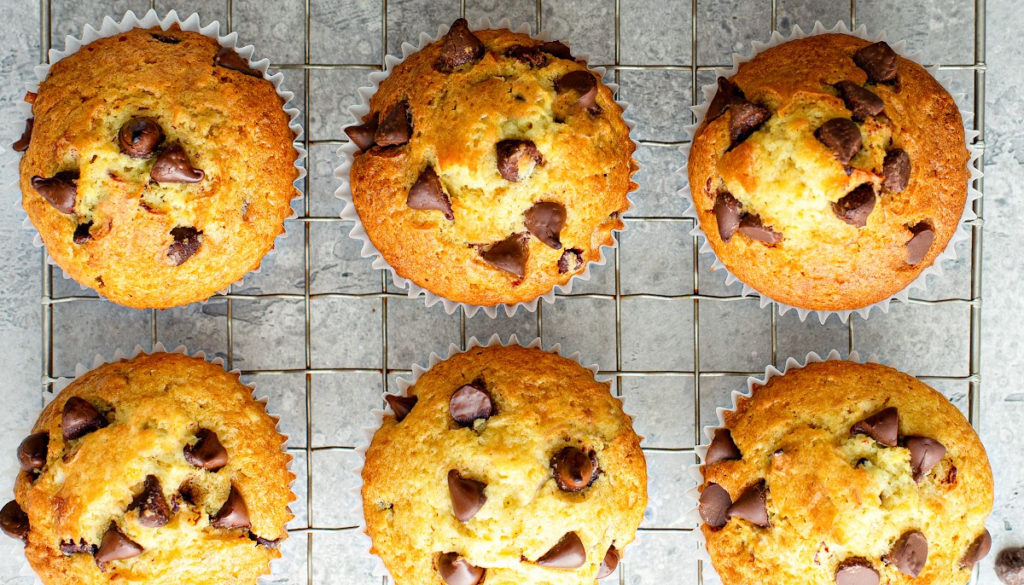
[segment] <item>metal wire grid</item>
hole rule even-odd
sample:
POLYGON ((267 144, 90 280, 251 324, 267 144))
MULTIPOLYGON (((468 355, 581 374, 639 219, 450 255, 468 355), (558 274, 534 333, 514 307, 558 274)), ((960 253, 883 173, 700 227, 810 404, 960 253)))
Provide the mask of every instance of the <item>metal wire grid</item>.
MULTIPOLYGON (((310 215, 309 177, 304 178, 303 214, 295 220, 301 223, 304 242, 304 293, 241 294, 230 291, 219 296, 227 300, 226 339, 228 369, 234 368, 233 328, 233 300, 302 299, 304 310, 304 369, 243 369, 242 374, 305 374, 305 431, 307 527, 290 530, 293 537, 306 536, 306 576, 308 585, 313 585, 313 535, 318 532, 357 531, 357 526, 329 528, 315 526, 313 511, 313 451, 329 449, 347 450, 351 447, 312 447, 312 376, 339 372, 380 374, 383 390, 389 391, 388 374, 409 374, 409 368, 392 368, 388 362, 388 299, 406 297, 403 293, 388 292, 388 273, 381 271, 380 293, 310 293, 310 225, 315 222, 339 223, 338 238, 347 237, 340 228, 340 217, 310 215), (312 367, 311 334, 311 298, 331 298, 372 299, 381 299, 381 368, 316 368, 312 367)), ((619 246, 613 252, 615 294, 577 293, 566 296, 611 300, 615 301, 615 368, 599 372, 617 380, 616 393, 621 396, 623 378, 662 376, 693 377, 694 445, 701 444, 700 386, 702 377, 755 376, 764 372, 700 370, 700 328, 699 308, 701 301, 740 301, 747 297, 701 295, 700 288, 699 242, 693 237, 693 293, 674 295, 642 293, 624 294, 621 287, 619 246), (693 304, 693 370, 624 370, 622 364, 621 300, 635 298, 687 300, 693 304)), ((957 304, 970 306, 969 374, 965 376, 917 376, 927 381, 956 381, 968 383, 968 413, 971 423, 977 427, 981 417, 980 332, 983 202, 980 198, 973 203, 978 219, 971 222, 971 281, 969 298, 908 301, 914 305, 957 304)), ((308 153, 311 145, 342 145, 345 140, 309 140, 310 71, 314 69, 382 70, 384 56, 388 54, 388 0, 380 0, 382 61, 378 64, 361 63, 321 64, 310 61, 310 0, 305 0, 303 63, 274 64, 273 69, 302 71, 304 76, 303 145, 308 153)), ((716 70, 724 65, 697 65, 698 0, 691 0, 691 65, 654 65, 621 63, 620 0, 607 0, 614 3, 614 63, 594 64, 609 71, 618 84, 621 71, 673 70, 690 72, 693 105, 700 99, 698 72, 716 70)), ((974 71, 973 127, 979 133, 976 143, 983 151, 978 163, 984 169, 985 129, 985 0, 974 0, 974 63, 939 64, 938 69, 974 71)), ((53 364, 53 306, 61 303, 107 302, 91 296, 53 296, 54 266, 42 261, 42 392, 52 394, 56 381, 53 364)), ((51 22, 52 0, 40 0, 41 63, 46 63, 52 35, 51 22)), ((777 309, 771 306, 771 363, 777 363, 777 309)), ((630 221, 694 223, 688 218, 629 215, 630 221)), ((639 144, 659 148, 679 149, 686 141, 638 140, 639 144)), ((695 453, 693 447, 644 447, 645 452, 695 453)), ((156 310, 149 310, 151 346, 159 340, 156 310)), ((543 339, 544 308, 541 302, 536 311, 537 334, 543 339)), ((460 311, 460 347, 465 349, 467 341, 465 314, 460 311)), ((536 30, 543 30, 543 0, 536 0, 536 30)), ((226 0, 226 32, 232 32, 233 0, 226 0)), ((857 27, 857 0, 849 0, 850 27, 857 27)), ((641 528, 640 532, 691 532, 691 528, 641 528)), ((771 3, 771 32, 777 29, 777 0, 763 0, 771 3)), ((854 351, 855 319, 848 320, 849 352, 854 351)), ((703 565, 698 561, 697 580, 703 584, 703 565)), ((466 0, 460 0, 460 16, 466 16, 466 0)), ((619 584, 625 585, 626 570, 619 570, 619 584)), ((981 177, 973 185, 983 192, 981 177)), ((150 0, 151 8, 156 9, 157 0, 150 0)), ((245 39, 258 45, 260 39, 245 39)), ((625 558, 621 564, 624 569, 629 561, 625 558)))

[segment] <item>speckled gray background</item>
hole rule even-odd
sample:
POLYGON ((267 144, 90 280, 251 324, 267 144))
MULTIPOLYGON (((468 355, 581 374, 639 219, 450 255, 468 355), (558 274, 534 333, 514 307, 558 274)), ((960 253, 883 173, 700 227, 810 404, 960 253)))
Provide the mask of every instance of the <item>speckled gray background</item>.
MULTIPOLYGON (((384 48, 381 0, 245 0, 173 3, 157 0, 156 10, 199 11, 205 22, 217 19, 281 67, 309 121, 308 199, 295 203, 300 216, 261 273, 232 288, 230 298, 157 313, 124 309, 99 300, 69 300, 91 295, 53 270, 50 311, 43 309, 42 258, 22 224, 15 169, 0 167, 5 205, 0 205, 0 229, 6 252, 0 256, 0 395, 5 405, 0 437, 9 454, 0 458, 0 494, 9 492, 17 467, 13 452, 47 398, 40 389, 94 356, 159 341, 226 358, 269 398, 295 455, 296 518, 271 582, 336 584, 379 583, 354 535, 355 446, 386 386, 412 364, 469 336, 517 333, 523 340, 537 335, 621 375, 614 389, 627 397, 648 451, 651 501, 642 530, 623 564, 622 579, 630 584, 697 583, 700 570, 682 492, 692 484, 685 472, 699 428, 715 421, 714 412, 751 372, 812 350, 855 349, 926 378, 966 412, 973 407, 996 474, 996 510, 988 522, 996 547, 1024 544, 1024 455, 1021 310, 1024 280, 1019 249, 1024 239, 1024 97, 1024 50, 1015 38, 1024 25, 1017 0, 989 0, 988 12, 985 212, 981 376, 971 377, 971 244, 961 245, 959 261, 919 299, 940 302, 903 304, 852 324, 801 322, 791 314, 775 318, 751 299, 718 299, 736 294, 700 257, 695 281, 690 223, 677 220, 683 211, 680 143, 684 138, 692 92, 691 68, 727 64, 731 51, 743 51, 772 30, 851 20, 850 0, 618 0, 571 0, 389 0, 384 48), (587 293, 512 319, 462 318, 399 296, 381 295, 382 279, 344 235, 349 228, 338 217, 332 172, 355 91, 383 55, 457 17, 463 9, 470 19, 486 16, 543 26, 600 65, 619 65, 620 98, 632 102, 642 170, 628 231, 620 235, 619 279, 612 261, 574 292, 587 293), (52 364, 43 364, 43 315, 53 318, 52 364), (308 287, 303 274, 306 245, 310 267, 308 287), (362 68, 330 69, 322 65, 365 64, 362 68), (695 348, 694 317, 701 323, 695 348)), ((909 41, 909 48, 929 64, 955 65, 942 73, 968 111, 974 107, 975 2, 964 0, 857 0, 855 22, 909 41)), ((40 56, 47 18, 54 46, 102 17, 151 8, 147 0, 53 0, 51 9, 25 0, 0 0, 7 26, 0 28, 0 137, 20 134, 15 105, 40 56)), ((16 542, 0 538, 0 584, 32 582, 18 575, 24 558, 16 542)), ((991 556, 981 563, 980 583, 995 585, 991 556)), ((710 70, 698 69, 698 84, 714 80, 710 70)))

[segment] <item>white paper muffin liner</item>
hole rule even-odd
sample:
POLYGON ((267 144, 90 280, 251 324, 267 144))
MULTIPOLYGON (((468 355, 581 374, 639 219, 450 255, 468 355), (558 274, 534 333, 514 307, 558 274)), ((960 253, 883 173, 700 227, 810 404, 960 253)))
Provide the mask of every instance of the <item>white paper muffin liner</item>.
MULTIPOLYGON (((133 359, 143 354, 170 353, 179 354, 199 359, 224 368, 225 364, 223 359, 219 357, 208 359, 205 351, 190 352, 183 344, 171 349, 166 349, 162 342, 157 342, 149 352, 137 344, 131 352, 126 352, 119 348, 115 350, 109 359, 100 354, 95 354, 90 367, 80 362, 76 364, 74 377, 57 377, 52 384, 53 392, 45 396, 45 403, 49 404, 54 398, 77 378, 105 364, 115 363, 128 359, 133 359)), ((253 399, 260 404, 275 423, 275 430, 283 439, 280 450, 288 456, 287 465, 292 478, 288 485, 295 502, 295 493, 292 487, 297 478, 293 470, 294 457, 287 450, 288 436, 281 430, 279 417, 272 414, 267 409, 268 395, 258 393, 255 385, 245 383, 244 386, 250 389, 253 399)), ((42 581, 34 571, 26 558, 19 571, 19 576, 33 578, 33 585, 43 585, 42 581)), ((270 571, 261 580, 265 580, 272 575, 273 568, 283 559, 279 558, 271 560, 270 571)), ((241 371, 235 367, 227 373, 241 376, 241 371)), ((286 538, 291 538, 290 533, 285 529, 286 538)))
MULTIPOLYGON (((392 281, 396 287, 407 290, 408 297, 413 298, 423 295, 427 308, 441 302, 446 314, 452 314, 461 306, 467 316, 472 317, 481 308, 490 318, 496 318, 498 308, 503 308, 506 315, 512 317, 520 307, 529 312, 535 312, 540 299, 550 304, 554 302, 556 293, 570 294, 575 280, 586 281, 590 279, 590 269, 592 265, 602 265, 608 260, 603 248, 614 248, 617 243, 599 248, 599 258, 587 264, 583 272, 572 276, 564 285, 557 285, 548 292, 532 300, 513 304, 475 305, 453 301, 431 292, 396 273, 371 241, 363 226, 354 204, 349 177, 349 172, 359 148, 349 140, 338 149, 338 156, 342 163, 335 169, 334 176, 341 181, 334 195, 343 201, 342 219, 354 221, 348 236, 362 244, 360 254, 362 258, 372 258, 372 268, 390 272, 392 281)), ((402 58, 391 55, 385 56, 385 70, 372 72, 368 77, 369 86, 358 88, 360 103, 347 108, 353 118, 352 124, 360 124, 364 115, 370 112, 369 101, 381 84, 400 63, 426 46, 441 39, 450 27, 442 24, 434 37, 421 32, 417 45, 402 43, 402 58)), ((536 40, 545 41, 553 40, 547 30, 532 35, 529 24, 523 24, 513 30, 509 19, 503 19, 493 26, 489 18, 485 17, 471 25, 472 30, 503 28, 527 35, 536 40)), ((636 124, 626 113, 629 107, 627 102, 615 100, 623 111, 622 118, 630 132, 631 139, 636 145, 636 140, 633 136, 636 124)), ((603 79, 607 69, 600 67, 588 67, 615 95, 619 85, 603 79)), ((578 60, 589 61, 588 54, 573 55, 578 60)), ((627 192, 628 207, 623 215, 632 209, 632 199, 627 192)), ((633 176, 639 171, 639 163, 632 157, 637 170, 633 176)), ((625 226, 612 232, 625 232, 625 226)))
MULTIPOLYGON (((25 83, 26 91, 37 92, 39 86, 46 78, 52 64, 76 52, 93 41, 126 32, 134 28, 148 28, 159 27, 164 31, 177 24, 184 31, 196 32, 216 40, 221 46, 233 49, 254 69, 260 72, 267 81, 271 82, 284 103, 283 109, 289 117, 289 126, 294 134, 293 145, 297 154, 294 165, 299 173, 294 183, 298 190, 291 200, 303 198, 300 185, 306 175, 305 160, 307 154, 302 144, 303 131, 301 113, 293 103, 294 93, 283 87, 284 73, 267 74, 270 64, 269 58, 254 60, 255 48, 251 45, 238 46, 238 36, 236 31, 224 36, 220 35, 220 24, 216 20, 204 26, 200 24, 199 14, 193 13, 182 20, 174 9, 161 18, 152 8, 141 18, 129 9, 118 22, 108 16, 104 18, 98 30, 90 24, 86 24, 80 37, 66 36, 64 50, 50 48, 48 55, 48 64, 34 66, 36 81, 25 83)), ((6 122, 12 133, 9 139, 4 139, 4 144, 11 144, 21 136, 26 120, 33 117, 32 106, 22 100, 17 107, 18 119, 6 122)), ((230 286, 241 285, 246 277, 260 272, 264 262, 271 258, 276 251, 278 242, 288 236, 283 230, 275 239, 274 245, 263 257, 259 265, 230 286)), ((13 167, 14 184, 9 185, 11 191, 20 194, 19 177, 21 154, 12 150, 12 155, 5 165, 13 167)), ((22 228, 34 233, 33 243, 36 248, 45 248, 41 237, 22 208, 24 214, 22 228)), ((43 254, 47 263, 60 268, 49 254, 43 254)), ((284 220, 294 219, 297 215, 294 210, 284 220)), ((73 280, 62 268, 61 273, 65 279, 73 280)), ((94 290, 89 287, 78 283, 82 290, 94 290)), ((224 294, 229 288, 225 288, 216 294, 224 294)), ((216 297, 212 297, 198 302, 204 303, 216 297)))
MULTIPOLYGON (((566 356, 561 349, 561 344, 555 344, 545 349, 540 338, 535 338, 527 344, 520 343, 516 335, 511 335, 506 343, 498 335, 494 334, 486 342, 482 342, 474 336, 469 339, 464 351, 453 343, 449 345, 446 357, 431 352, 425 366, 413 364, 410 378, 397 378, 397 391, 389 394, 407 397, 408 389, 414 385, 422 375, 438 364, 458 354, 464 353, 477 347, 507 346, 519 346, 536 349, 555 354, 573 361, 593 373, 597 382, 610 384, 614 377, 599 375, 599 364, 585 364, 579 351, 566 356)), ((355 476, 352 513, 359 521, 357 532, 358 546, 372 561, 372 577, 391 577, 380 558, 370 552, 372 542, 368 535, 362 503, 362 472, 365 462, 365 457, 374 435, 381 425, 384 416, 393 412, 389 409, 374 409, 372 413, 375 420, 373 425, 362 429, 363 438, 357 444, 355 451, 360 456, 360 463, 352 472, 355 476)), ((631 425, 635 417, 631 413, 624 396, 612 396, 619 402, 631 425)), ((601 582, 618 582, 620 570, 617 569, 601 582)), ((625 558, 625 550, 620 550, 620 559, 625 558)), ((642 448, 644 438, 640 436, 642 448)))
MULTIPOLYGON (((712 271, 724 271, 726 285, 741 284, 741 296, 758 296, 761 308, 776 303, 780 316, 793 309, 802 322, 813 312, 823 325, 832 314, 845 323, 853 312, 866 319, 875 307, 886 314, 893 299, 905 303, 914 289, 926 290, 929 276, 941 276, 944 272, 942 264, 957 257, 956 246, 970 238, 972 229, 967 223, 977 218, 973 210, 973 202, 983 194, 975 188, 975 182, 983 176, 978 162, 983 150, 974 142, 979 133, 974 130, 966 130, 966 146, 969 153, 968 168, 967 197, 960 220, 944 250, 937 256, 931 266, 924 269, 912 282, 892 296, 881 301, 856 309, 831 311, 806 309, 779 302, 743 282, 724 266, 712 249, 700 224, 688 180, 680 193, 690 203, 683 216, 693 219, 695 226, 689 235, 698 237, 700 241, 700 254, 713 257, 712 271)), ((716 81, 719 76, 730 77, 737 73, 739 65, 766 50, 792 40, 828 33, 848 34, 873 42, 886 40, 886 32, 870 35, 864 25, 851 30, 842 22, 827 30, 818 20, 809 34, 796 25, 787 37, 775 30, 767 42, 753 41, 750 50, 744 55, 733 53, 733 67, 715 70, 716 81)), ((704 119, 708 106, 717 92, 717 82, 702 86, 703 102, 691 108, 697 121, 686 127, 688 143, 681 148, 687 160, 694 136, 704 119)), ((892 49, 905 58, 921 64, 920 56, 906 51, 906 40, 890 43, 892 49)), ((948 90, 948 76, 940 75, 937 66, 927 67, 927 72, 948 90)), ((963 120, 972 120, 973 113, 960 110, 963 120)), ((684 167, 678 171, 688 178, 688 168, 684 167)), ((959 95, 950 92, 955 98, 959 95)))

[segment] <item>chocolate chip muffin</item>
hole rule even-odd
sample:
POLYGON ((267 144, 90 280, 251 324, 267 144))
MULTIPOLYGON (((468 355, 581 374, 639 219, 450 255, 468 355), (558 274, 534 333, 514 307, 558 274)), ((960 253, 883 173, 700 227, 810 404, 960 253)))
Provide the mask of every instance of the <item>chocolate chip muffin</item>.
POLYGON ((0 510, 0 529, 9 536, 23 540, 28 561, 45 585, 118 583, 171 584, 229 583, 257 585, 260 576, 269 572, 269 561, 280 556, 277 546, 287 536, 285 525, 292 517, 287 504, 294 499, 288 484, 295 478, 287 469, 290 457, 281 450, 285 439, 276 430, 276 422, 233 373, 199 359, 178 354, 156 353, 101 366, 76 379, 45 408, 28 436, 16 450, 22 470, 15 485, 15 499, 0 510))
POLYGON ((632 157, 635 147, 610 90, 560 42, 543 42, 505 29, 471 31, 460 18, 442 39, 425 47, 394 68, 372 98, 362 124, 345 130, 358 149, 349 175, 354 206, 370 240, 398 275, 442 298, 472 305, 490 306, 532 301, 583 271, 587 263, 599 259, 601 246, 613 244, 612 230, 623 228, 620 216, 628 207, 627 193, 637 187, 630 178, 638 167, 632 157))
POLYGON ((595 381, 592 373, 571 360, 536 349, 491 346, 475 348, 441 362, 422 375, 405 396, 386 396, 394 413, 385 416, 366 454, 362 491, 363 509, 373 552, 381 557, 397 585, 437 583, 451 585, 543 583, 588 585, 613 571, 625 546, 632 541, 646 506, 646 468, 639 437, 606 384, 595 381))
POLYGON ((733 77, 718 79, 718 91, 694 137, 689 160, 689 183, 701 227, 718 258, 740 280, 771 299, 803 309, 831 311, 858 309, 886 299, 905 288, 940 255, 956 230, 966 202, 969 158, 960 114, 951 96, 918 64, 898 56, 885 42, 873 43, 845 34, 824 34, 787 42, 769 49, 740 65, 733 77))
POLYGON ((992 476, 985 450, 967 420, 945 397, 916 379, 885 366, 831 360, 788 371, 753 389, 752 396, 739 398, 736 410, 725 412, 725 427, 717 430, 702 463, 703 478, 698 509, 708 552, 725 585, 767 582, 831 585, 876 585, 880 583, 935 585, 966 584, 974 563, 986 554, 992 543, 984 524, 993 504, 992 476))
POLYGON ((52 258, 72 278, 119 304, 137 308, 166 308, 206 299, 258 267, 291 212, 290 200, 298 194, 292 183, 297 178, 295 137, 275 86, 234 51, 197 32, 155 29, 135 29, 93 42, 52 65, 37 93, 28 95, 34 117, 14 149, 25 151, 20 167, 22 203, 52 258))

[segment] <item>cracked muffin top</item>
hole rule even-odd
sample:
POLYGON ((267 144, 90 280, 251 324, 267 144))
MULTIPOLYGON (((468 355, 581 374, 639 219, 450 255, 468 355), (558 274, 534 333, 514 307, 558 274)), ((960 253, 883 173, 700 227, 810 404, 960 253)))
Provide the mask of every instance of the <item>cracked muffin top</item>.
POLYGON ((719 88, 694 139, 689 157, 689 181, 700 224, 718 258, 738 279, 770 298, 805 310, 854 310, 884 300, 906 287, 941 254, 955 231, 966 203, 969 159, 961 117, 952 97, 923 67, 896 54, 885 42, 871 43, 849 35, 825 34, 787 42, 766 50, 741 65, 734 77, 718 79, 719 88))
POLYGON ((104 365, 83 375, 62 391, 46 408, 16 452, 22 469, 15 486, 16 499, 0 509, 0 528, 6 535, 23 540, 28 561, 45 585, 125 583, 155 584, 257 584, 260 576, 269 573, 269 561, 280 556, 278 545, 287 537, 285 526, 292 516, 287 506, 294 498, 289 486, 294 477, 287 468, 290 457, 281 450, 285 438, 276 431, 276 422, 235 375, 200 359, 172 353, 155 353, 104 365))
POLYGON ((386 396, 393 412, 385 416, 366 454, 362 491, 363 509, 373 552, 381 557, 397 585, 452 585, 546 583, 554 585, 587 584, 614 571, 623 548, 633 540, 646 506, 646 466, 639 439, 607 383, 596 382, 592 373, 573 361, 538 349, 490 346, 455 355, 425 372, 404 396, 386 396))
POLYGON ((394 68, 370 101, 370 112, 346 133, 359 148, 351 168, 350 181, 355 208, 371 241, 398 275, 435 294, 456 302, 487 306, 531 301, 582 272, 587 263, 600 258, 600 246, 613 244, 612 230, 622 228, 621 214, 628 209, 627 193, 636 188, 631 178, 637 167, 632 155, 635 147, 610 90, 559 42, 542 42, 505 29, 470 31, 460 18, 442 39, 425 47, 394 68))
POLYGON ((994 481, 984 447, 963 414, 941 394, 911 376, 882 365, 829 360, 788 371, 753 389, 752 396, 740 398, 734 411, 725 411, 725 427, 716 430, 702 465, 703 478, 698 509, 709 555, 724 585, 760 583, 835 585, 950 585, 967 583, 974 564, 988 552, 991 541, 984 522, 992 509, 994 481))
POLYGON ((165 308, 203 300, 257 268, 284 228, 283 219, 291 213, 290 200, 298 194, 293 184, 297 176, 294 133, 275 87, 233 50, 221 47, 214 38, 177 29, 135 29, 95 41, 52 65, 37 93, 28 95, 33 115, 23 137, 13 148, 25 151, 20 167, 22 203, 51 256, 70 277, 119 304, 137 308, 165 308))

